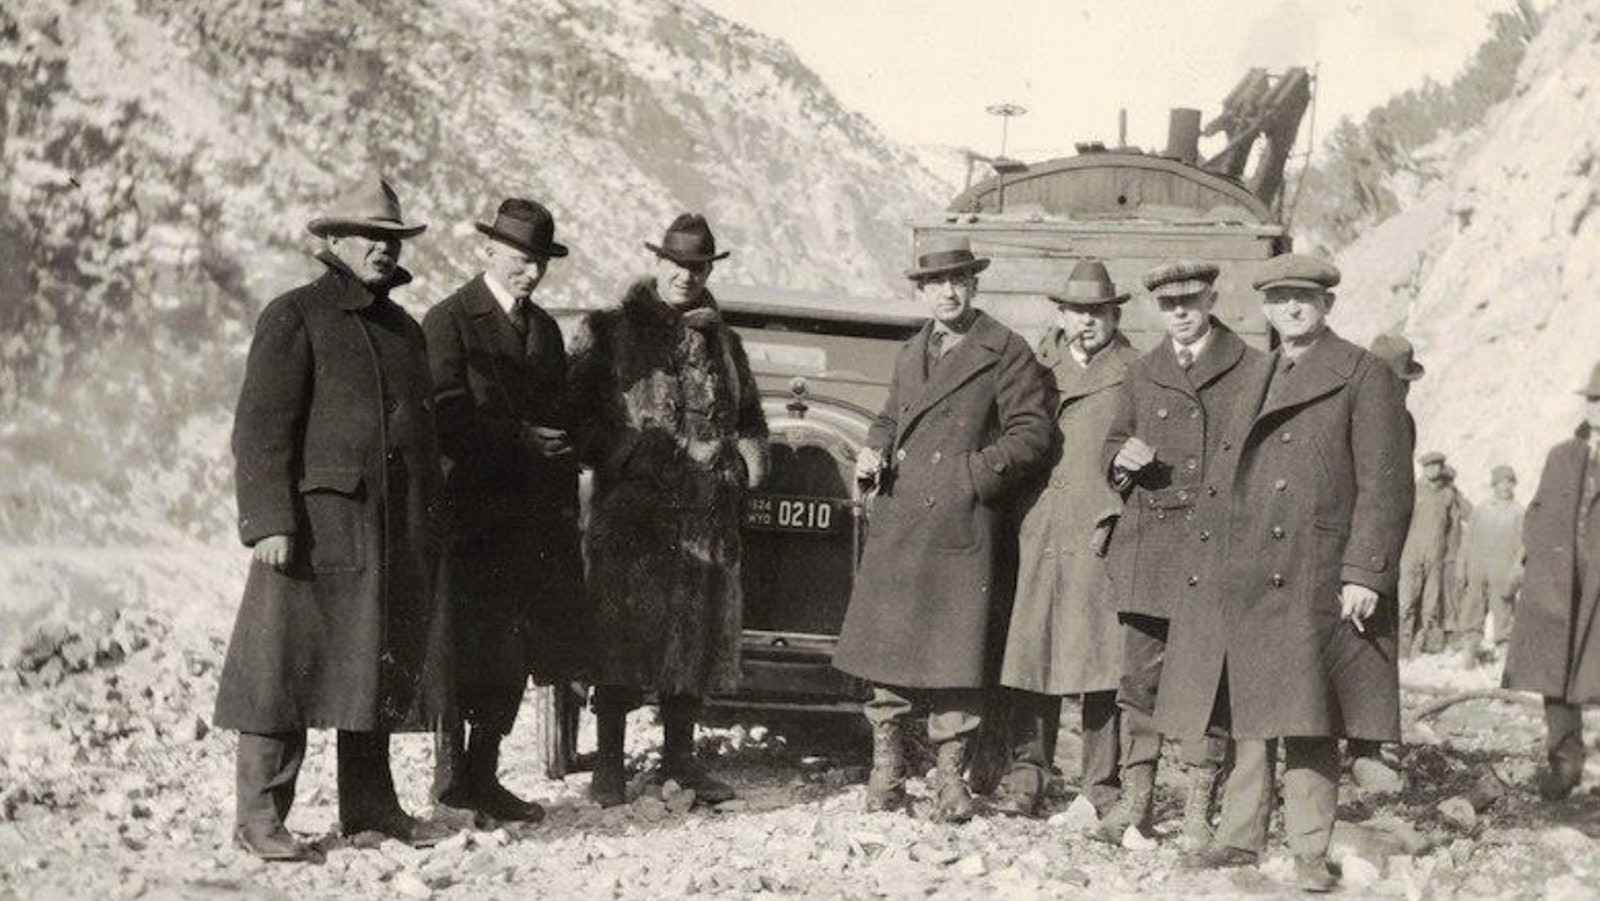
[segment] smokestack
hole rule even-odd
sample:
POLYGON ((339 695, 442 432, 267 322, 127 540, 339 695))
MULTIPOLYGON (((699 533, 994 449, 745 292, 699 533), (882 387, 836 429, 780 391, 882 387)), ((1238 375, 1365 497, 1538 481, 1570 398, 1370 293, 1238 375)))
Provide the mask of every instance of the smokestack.
POLYGON ((1174 158, 1191 165, 1196 164, 1198 157, 1198 145, 1201 128, 1201 112, 1195 109, 1185 108, 1173 108, 1170 113, 1169 142, 1163 156, 1174 158))
POLYGON ((1127 147, 1127 108, 1120 108, 1118 115, 1118 149, 1122 149, 1127 147))

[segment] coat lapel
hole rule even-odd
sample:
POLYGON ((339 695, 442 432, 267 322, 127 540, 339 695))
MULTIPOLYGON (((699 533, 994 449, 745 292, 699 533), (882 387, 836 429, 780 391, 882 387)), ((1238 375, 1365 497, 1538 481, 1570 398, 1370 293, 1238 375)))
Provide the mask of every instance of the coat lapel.
POLYGON ((1243 340, 1230 329, 1213 319, 1211 339, 1203 354, 1195 360, 1187 375, 1189 381, 1198 392, 1235 367, 1244 355, 1246 346, 1243 340))
POLYGON ((1197 399, 1196 388, 1189 375, 1178 363, 1171 338, 1165 338, 1150 352, 1146 371, 1153 382, 1177 390, 1197 399))
MULTIPOLYGON (((1337 390, 1347 383, 1354 373, 1362 351, 1330 331, 1297 361, 1292 370, 1282 376, 1282 383, 1273 390, 1269 390, 1256 417, 1257 422, 1281 410, 1303 405, 1337 390)), ((1277 359, 1275 355, 1269 358, 1275 365, 1277 359)))
POLYGON ((468 283, 463 292, 463 305, 480 337, 495 354, 519 360, 526 354, 523 341, 508 316, 486 284, 481 274, 468 283))
MULTIPOLYGON (((1119 385, 1125 380, 1132 349, 1125 336, 1118 332, 1111 343, 1096 354, 1085 368, 1081 366, 1057 343, 1053 346, 1041 348, 1041 361, 1051 370, 1055 377, 1062 407, 1079 399, 1119 385)), ((1052 332, 1051 336, 1059 336, 1059 332, 1052 332)))
MULTIPOLYGON (((994 320, 979 310, 971 328, 964 339, 954 348, 948 351, 942 361, 915 393, 908 392, 909 408, 899 430, 902 437, 909 433, 919 419, 933 406, 956 391, 981 372, 995 365, 1005 342, 1005 330, 994 320)), ((932 326, 930 321, 912 342, 911 368, 922 370, 932 326)))

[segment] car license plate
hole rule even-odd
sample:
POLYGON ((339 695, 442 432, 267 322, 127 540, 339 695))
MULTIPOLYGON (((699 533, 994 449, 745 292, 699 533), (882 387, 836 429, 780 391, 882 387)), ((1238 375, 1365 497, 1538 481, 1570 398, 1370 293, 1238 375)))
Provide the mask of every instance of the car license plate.
POLYGON ((832 499, 811 497, 765 494, 757 494, 746 497, 744 524, 746 528, 757 530, 814 533, 830 533, 841 527, 845 512, 841 503, 832 499))

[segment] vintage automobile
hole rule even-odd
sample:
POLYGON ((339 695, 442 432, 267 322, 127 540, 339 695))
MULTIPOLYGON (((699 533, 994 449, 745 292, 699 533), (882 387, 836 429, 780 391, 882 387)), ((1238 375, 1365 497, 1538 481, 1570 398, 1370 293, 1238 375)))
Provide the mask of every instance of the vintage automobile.
MULTIPOLYGON (((1252 69, 1225 101, 1223 111, 1202 129, 1198 110, 1173 110, 1167 149, 1159 154, 1089 142, 1074 156, 1028 164, 1006 161, 995 176, 971 185, 952 200, 946 211, 911 222, 910 258, 933 233, 967 235, 975 252, 994 261, 980 280, 978 305, 1033 341, 1048 327, 1055 309, 1044 296, 1059 286, 1079 259, 1104 260, 1118 284, 1134 290, 1141 272, 1162 261, 1186 256, 1220 263, 1216 314, 1255 346, 1268 346, 1271 336, 1250 283, 1261 264, 1292 246, 1285 219, 1284 164, 1311 95, 1311 77, 1301 68, 1276 75, 1252 69), (1207 159, 1198 154, 1201 136, 1223 133, 1226 147, 1207 159)), ((744 685, 738 693, 707 699, 711 719, 761 720, 783 715, 857 711, 867 687, 829 665, 872 514, 853 481, 853 462, 885 397, 897 346, 923 325, 925 313, 913 300, 865 299, 717 286, 727 320, 742 334, 761 388, 774 446, 769 484, 748 499, 744 527, 744 685)), ((573 761, 581 696, 561 686, 536 695, 535 731, 548 772, 562 774, 573 761)), ((1153 304, 1137 301, 1126 305, 1122 327, 1138 347, 1152 346, 1162 333, 1153 304)), ((979 748, 1000 749, 1004 742, 988 741, 979 748)))

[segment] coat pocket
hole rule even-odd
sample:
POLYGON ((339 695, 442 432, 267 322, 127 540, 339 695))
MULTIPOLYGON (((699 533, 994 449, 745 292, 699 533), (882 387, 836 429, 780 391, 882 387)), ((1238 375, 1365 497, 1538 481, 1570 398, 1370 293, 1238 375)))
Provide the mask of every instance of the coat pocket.
POLYGON ((976 519, 979 500, 970 466, 981 465, 981 459, 975 453, 957 458, 958 462, 951 469, 947 492, 936 487, 927 499, 932 519, 930 542, 933 547, 950 550, 969 550, 976 545, 976 519))
POLYGON ((363 540, 363 524, 366 517, 365 494, 362 471, 357 467, 309 469, 300 480, 299 485, 309 527, 306 531, 302 551, 308 557, 312 571, 320 573, 357 572, 364 567, 363 540))

